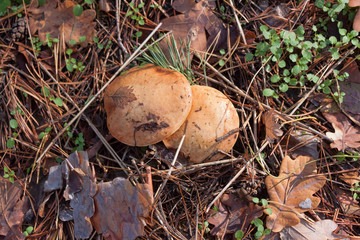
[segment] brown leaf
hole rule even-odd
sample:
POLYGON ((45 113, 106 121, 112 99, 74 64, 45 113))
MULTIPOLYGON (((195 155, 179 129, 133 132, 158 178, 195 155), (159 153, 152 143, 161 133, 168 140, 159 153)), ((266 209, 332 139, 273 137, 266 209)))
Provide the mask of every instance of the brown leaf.
POLYGON ((245 198, 232 194, 224 194, 215 204, 218 209, 217 211, 213 210, 210 212, 210 216, 208 219, 209 223, 216 226, 209 232, 213 235, 222 236, 228 233, 234 233, 238 230, 245 230, 249 225, 252 220, 261 216, 263 211, 263 208, 253 203, 248 202, 245 198))
POLYGON ((28 209, 28 198, 22 196, 23 191, 22 187, 18 182, 12 183, 5 179, 0 176, 0 236, 5 236, 4 240, 5 239, 25 239, 25 236, 22 234, 21 227, 23 220, 24 215, 28 209))
POLYGON ((353 198, 349 192, 346 192, 339 188, 337 188, 335 192, 337 193, 336 198, 337 200, 340 204, 341 208, 345 214, 355 215, 360 216, 360 211, 359 202, 353 198))
POLYGON ((194 0, 174 0, 172 7, 177 11, 183 13, 187 11, 190 11, 195 5, 196 4, 194 0))
POLYGON ((179 39, 184 43, 190 40, 191 42, 191 47, 197 51, 202 52, 206 51, 207 45, 207 41, 206 32, 212 37, 216 36, 219 30, 223 28, 222 23, 212 12, 210 8, 212 5, 209 4, 208 1, 203 0, 193 5, 192 9, 188 9, 189 5, 183 9, 187 10, 185 14, 182 14, 168 18, 162 20, 162 30, 173 31, 174 38, 178 41, 179 39))
POLYGON ((360 177, 358 172, 357 171, 354 171, 350 172, 346 172, 341 174, 343 175, 339 176, 340 179, 349 184, 352 186, 356 184, 355 183, 360 181, 360 177))
POLYGON ((330 138, 334 141, 334 142, 330 144, 331 149, 332 148, 336 148, 340 151, 342 151, 346 149, 347 148, 355 148, 360 147, 360 130, 356 127, 353 126, 346 116, 341 113, 328 113, 322 112, 323 116, 330 122, 335 130, 335 132, 334 133, 328 132, 325 134, 330 138))
POLYGON ((324 176, 316 174, 316 162, 311 162, 312 158, 305 156, 300 156, 293 160, 287 155, 283 160, 280 169, 279 177, 270 176, 266 177, 265 182, 270 198, 274 203, 270 203, 269 205, 272 210, 272 214, 267 217, 266 226, 276 232, 280 232, 285 226, 293 226, 301 222, 297 214, 316 208, 319 204, 321 200, 317 197, 313 196, 313 194, 322 188, 326 181, 324 176))
POLYGON ((304 156, 309 156, 315 159, 317 159, 319 155, 318 149, 317 148, 317 144, 322 141, 311 133, 304 133, 303 131, 299 130, 293 130, 289 138, 284 138, 281 142, 281 143, 287 151, 287 155, 292 156, 290 157, 295 158, 301 155, 304 156))
POLYGON ((272 143, 276 140, 283 135, 283 131, 280 128, 280 123, 279 125, 276 121, 277 116, 274 112, 274 110, 273 108, 263 114, 263 121, 265 125, 266 129, 266 138, 268 141, 272 143))
POLYGON ((148 216, 152 202, 153 202, 152 193, 148 184, 140 184, 133 186, 129 180, 119 177, 110 182, 98 183, 98 192, 94 198, 96 211, 91 220, 94 227, 98 233, 102 233, 105 238, 113 240, 128 239, 134 239, 144 233, 144 228, 145 224, 144 219, 148 216))
POLYGON ((283 240, 293 239, 300 240, 323 240, 338 239, 340 238, 346 240, 350 240, 343 235, 336 234, 332 233, 337 229, 338 225, 332 220, 327 219, 318 221, 313 224, 310 224, 304 220, 303 220, 298 224, 294 226, 284 228, 280 233, 280 238, 283 240))
POLYGON ((81 42, 81 46, 86 47, 89 42, 92 42, 93 36, 95 36, 95 22, 93 22, 96 16, 95 10, 90 9, 84 10, 82 14, 78 17, 73 14, 73 7, 75 4, 73 1, 67 0, 57 6, 56 1, 46 1, 46 3, 39 7, 38 6, 37 0, 34 0, 29 9, 30 16, 29 19, 29 24, 32 35, 33 34, 38 31, 40 41, 45 43, 47 40, 47 33, 52 38, 62 39, 67 43, 74 39, 76 42, 80 42, 79 38, 82 36, 86 37, 85 41, 81 42))

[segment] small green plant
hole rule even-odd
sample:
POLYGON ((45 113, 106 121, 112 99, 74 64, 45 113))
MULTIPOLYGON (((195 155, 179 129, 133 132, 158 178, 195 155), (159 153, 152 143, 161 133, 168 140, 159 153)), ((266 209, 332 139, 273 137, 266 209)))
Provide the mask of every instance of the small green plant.
POLYGON ((25 237, 29 236, 33 231, 35 229, 31 226, 27 227, 25 231, 22 233, 26 236, 25 237))
POLYGON ((44 87, 43 86, 42 91, 43 96, 48 97, 50 101, 55 102, 53 103, 57 105, 57 106, 61 107, 63 106, 63 102, 61 98, 57 97, 54 97, 51 93, 49 89, 50 88, 44 87))
POLYGON ((83 135, 83 134, 81 131, 75 139, 74 142, 75 145, 78 145, 72 149, 73 153, 75 151, 82 151, 84 150, 85 142, 83 135))
MULTIPOLYGON (((219 63, 218 63, 220 67, 224 66, 225 64, 225 63, 224 59, 220 59, 219 63)), ((224 56, 226 52, 224 49, 222 49, 218 52, 222 55, 220 56, 224 56)))
MULTIPOLYGON (((271 231, 270 229, 265 229, 263 225, 263 221, 261 219, 257 218, 258 219, 254 219, 251 223, 255 225, 257 229, 257 230, 254 235, 255 238, 257 239, 261 238, 264 234, 268 235, 272 232, 271 231)), ((256 197, 253 197, 252 200, 254 203, 259 205, 263 207, 267 213, 267 214, 271 215, 272 213, 272 209, 268 207, 268 201, 265 199, 260 199, 256 197)))
POLYGON ((38 137, 40 139, 42 139, 50 133, 52 129, 51 127, 47 127, 44 132, 41 132, 38 137))
POLYGON ((263 221, 261 219, 257 218, 255 219, 250 223, 253 224, 254 224, 257 229, 258 230, 254 233, 254 237, 257 239, 261 238, 264 234, 268 235, 272 232, 271 231, 270 229, 265 229, 264 226, 263 221))
POLYGON ((65 59, 66 65, 66 69, 70 72, 74 72, 76 70, 81 72, 84 71, 85 67, 81 61, 79 62, 74 58, 71 57, 71 55, 73 52, 74 51, 70 48, 65 51, 66 55, 68 55, 68 58, 65 59))
MULTIPOLYGON (((8 137, 6 144, 7 148, 11 149, 14 148, 15 144, 15 139, 18 135, 18 132, 17 134, 16 130, 18 127, 18 123, 16 119, 11 119, 9 122, 9 124, 11 128, 14 131, 12 135, 14 136, 9 138, 8 137)), ((15 112, 14 114, 11 115, 14 115, 16 113, 16 110, 14 110, 15 112)), ((14 111, 10 112, 13 113, 13 112, 14 111)))
POLYGON ((138 25, 144 25, 145 23, 143 16, 139 13, 142 8, 144 7, 145 3, 140 3, 136 8, 133 2, 132 1, 129 5, 131 9, 131 10, 126 13, 126 16, 130 16, 131 19, 136 21, 138 25))
POLYGON ((58 43, 59 41, 59 39, 55 38, 51 38, 51 37, 50 33, 47 33, 46 36, 46 45, 47 43, 48 47, 52 47, 53 45, 53 43, 58 43))
POLYGON ((360 195, 360 189, 359 182, 357 182, 353 185, 355 186, 349 189, 353 192, 353 199, 356 200, 360 198, 359 195, 360 197, 359 193, 360 195))
POLYGON ((43 44, 42 40, 41 42, 39 38, 40 37, 34 37, 30 38, 30 37, 27 39, 32 40, 33 45, 34 49, 36 55, 38 55, 41 50, 41 48, 43 44))
POLYGON ((4 166, 4 173, 3 177, 7 179, 12 183, 14 183, 14 179, 15 173, 14 171, 10 171, 10 169, 6 166, 4 166))
POLYGON ((208 221, 206 221, 202 224, 198 224, 198 229, 201 233, 203 230, 205 234, 210 232, 209 224, 208 221))
POLYGON ((245 233, 241 230, 237 230, 234 235, 234 236, 236 239, 237 240, 241 240, 243 238, 244 234, 245 233))

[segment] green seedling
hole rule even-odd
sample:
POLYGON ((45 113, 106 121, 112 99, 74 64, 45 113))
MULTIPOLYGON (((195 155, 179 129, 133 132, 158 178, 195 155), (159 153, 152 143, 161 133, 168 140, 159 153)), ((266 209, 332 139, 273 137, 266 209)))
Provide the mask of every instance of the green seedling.
POLYGON ((55 102, 53 103, 57 105, 57 106, 61 107, 63 106, 63 102, 61 98, 57 97, 54 97, 51 93, 49 89, 50 88, 44 87, 43 86, 42 91, 43 96, 48 97, 50 101, 55 102))
POLYGON ((27 237, 33 232, 34 228, 32 226, 28 226, 30 227, 27 227, 25 231, 22 233, 26 236, 24 237, 27 237))
POLYGON ((7 179, 12 183, 14 183, 14 179, 15 173, 14 171, 10 171, 10 169, 6 166, 4 166, 4 173, 3 177, 7 179))

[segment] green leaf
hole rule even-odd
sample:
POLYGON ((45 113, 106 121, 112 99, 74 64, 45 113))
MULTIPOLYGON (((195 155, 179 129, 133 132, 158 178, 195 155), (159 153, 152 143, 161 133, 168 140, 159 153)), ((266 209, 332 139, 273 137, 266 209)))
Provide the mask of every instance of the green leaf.
POLYGON ((52 129, 51 127, 47 127, 45 130, 45 132, 49 133, 52 129))
POLYGON ((258 199, 260 198, 254 197, 253 196, 252 201, 256 204, 258 204, 260 200, 258 199))
POLYGON ((291 72, 294 76, 298 75, 301 71, 301 69, 299 65, 295 65, 291 70, 291 72))
POLYGON ((339 34, 342 35, 346 35, 347 31, 346 29, 342 28, 339 29, 339 34))
POLYGON ((73 8, 73 14, 76 16, 81 16, 81 15, 83 12, 83 7, 82 6, 78 4, 77 6, 76 4, 73 8))
POLYGON ((31 234, 32 233, 34 228, 31 226, 30 226, 26 228, 26 232, 29 234, 31 234))
POLYGON ((43 139, 46 134, 45 132, 41 132, 38 136, 39 139, 43 139))
POLYGON ((75 45, 77 43, 76 40, 73 39, 69 41, 70 46, 71 45, 75 45))
POLYGON ((3 177, 5 178, 9 178, 9 174, 4 174, 3 177))
POLYGON ((85 0, 85 3, 88 4, 93 4, 93 0, 85 0))
POLYGON ((266 87, 263 91, 263 94, 265 97, 269 97, 274 95, 275 91, 271 89, 267 88, 266 87))
POLYGON ((14 147, 15 143, 15 140, 13 138, 9 138, 6 143, 7 148, 11 148, 10 149, 14 147))
POLYGON ((272 214, 272 209, 270 208, 266 208, 265 210, 269 216, 270 215, 272 214))
POLYGON ((144 25, 145 23, 143 19, 142 19, 138 21, 139 26, 140 25, 144 25))
POLYGON ((268 229, 268 228, 264 230, 264 234, 269 235, 271 233, 271 229, 268 229))
POLYGON ((50 95, 50 91, 47 87, 43 87, 42 91, 43 90, 42 92, 45 97, 49 97, 50 95))
POLYGON ((139 8, 143 8, 145 4, 145 2, 144 4, 143 2, 139 4, 138 7, 139 8))
POLYGON ((286 62, 284 60, 280 60, 282 61, 279 61, 278 65, 281 69, 282 68, 286 67, 286 62))
POLYGON ((73 72, 74 70, 73 64, 69 63, 67 65, 66 63, 66 68, 69 72, 73 72))
POLYGON ((265 25, 261 25, 260 27, 260 31, 262 31, 263 32, 268 30, 268 27, 265 25))
POLYGON ((3 0, 1 1, 0 2, 0 16, 4 16, 7 12, 7 8, 11 6, 11 1, 9 0, 3 0))
POLYGON ((86 36, 80 36, 79 38, 79 42, 84 42, 86 40, 86 36))
POLYGON ((289 57, 292 62, 296 62, 298 58, 298 55, 296 54, 290 54, 289 57))
POLYGON ((225 62, 222 58, 219 62, 219 66, 221 66, 221 67, 225 65, 225 62))
POLYGON ((141 37, 143 35, 142 31, 139 31, 135 33, 136 38, 137 37, 141 37))
POLYGON ((241 240, 243 238, 244 234, 245 233, 241 230, 237 230, 235 233, 235 237, 237 240, 241 240))
POLYGON ((54 99, 54 102, 57 106, 62 107, 63 106, 63 102, 61 98, 57 97, 54 99))
POLYGON ((270 79, 272 83, 276 83, 276 82, 280 81, 280 76, 276 74, 275 74, 273 75, 272 75, 270 79))
POLYGON ((254 56, 251 52, 247 53, 245 56, 245 60, 248 62, 252 60, 254 56))
POLYGON ((70 56, 73 52, 73 50, 71 49, 67 49, 66 52, 66 54, 70 56))
POLYGON ((11 119, 10 122, 10 127, 14 129, 16 129, 18 126, 18 124, 16 120, 15 119, 11 119))
POLYGON ((331 44, 335 44, 337 42, 337 38, 335 36, 331 36, 329 39, 329 40, 331 44))
POLYGON ((256 227, 263 226, 263 221, 261 219, 257 218, 253 220, 253 223, 256 227))
POLYGON ((220 49, 219 52, 221 55, 225 55, 226 51, 224 49, 220 49))
POLYGON ((268 205, 268 201, 265 199, 261 199, 262 206, 266 207, 268 205))

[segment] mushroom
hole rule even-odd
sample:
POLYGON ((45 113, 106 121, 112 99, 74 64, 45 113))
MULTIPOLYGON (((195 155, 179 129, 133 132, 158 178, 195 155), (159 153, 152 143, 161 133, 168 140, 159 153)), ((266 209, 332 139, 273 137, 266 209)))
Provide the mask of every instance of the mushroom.
POLYGON ((104 93, 104 103, 107 116, 107 123, 109 131, 117 140, 128 145, 135 146, 145 146, 159 142, 168 137, 181 127, 183 123, 190 112, 192 100, 192 96, 190 84, 182 74, 176 71, 148 64, 142 67, 137 67, 133 68, 123 75, 116 78, 106 89, 104 93))
MULTIPOLYGON (((360 12, 359 9, 355 16, 353 23, 353 29, 359 32, 360 30, 360 12)), ((356 7, 360 6, 360 0, 350 0, 348 4, 349 7, 356 7)))
POLYGON ((237 139, 238 133, 230 131, 239 127, 239 118, 236 109, 227 97, 219 91, 211 87, 195 85, 191 87, 193 98, 191 110, 189 115, 183 125, 172 135, 163 141, 167 148, 178 148, 180 142, 183 135, 185 134, 185 138, 180 150, 181 154, 185 157, 189 159, 190 162, 198 163, 205 161, 203 160, 214 161, 219 159, 224 156, 219 151, 227 152, 231 150, 237 139))

